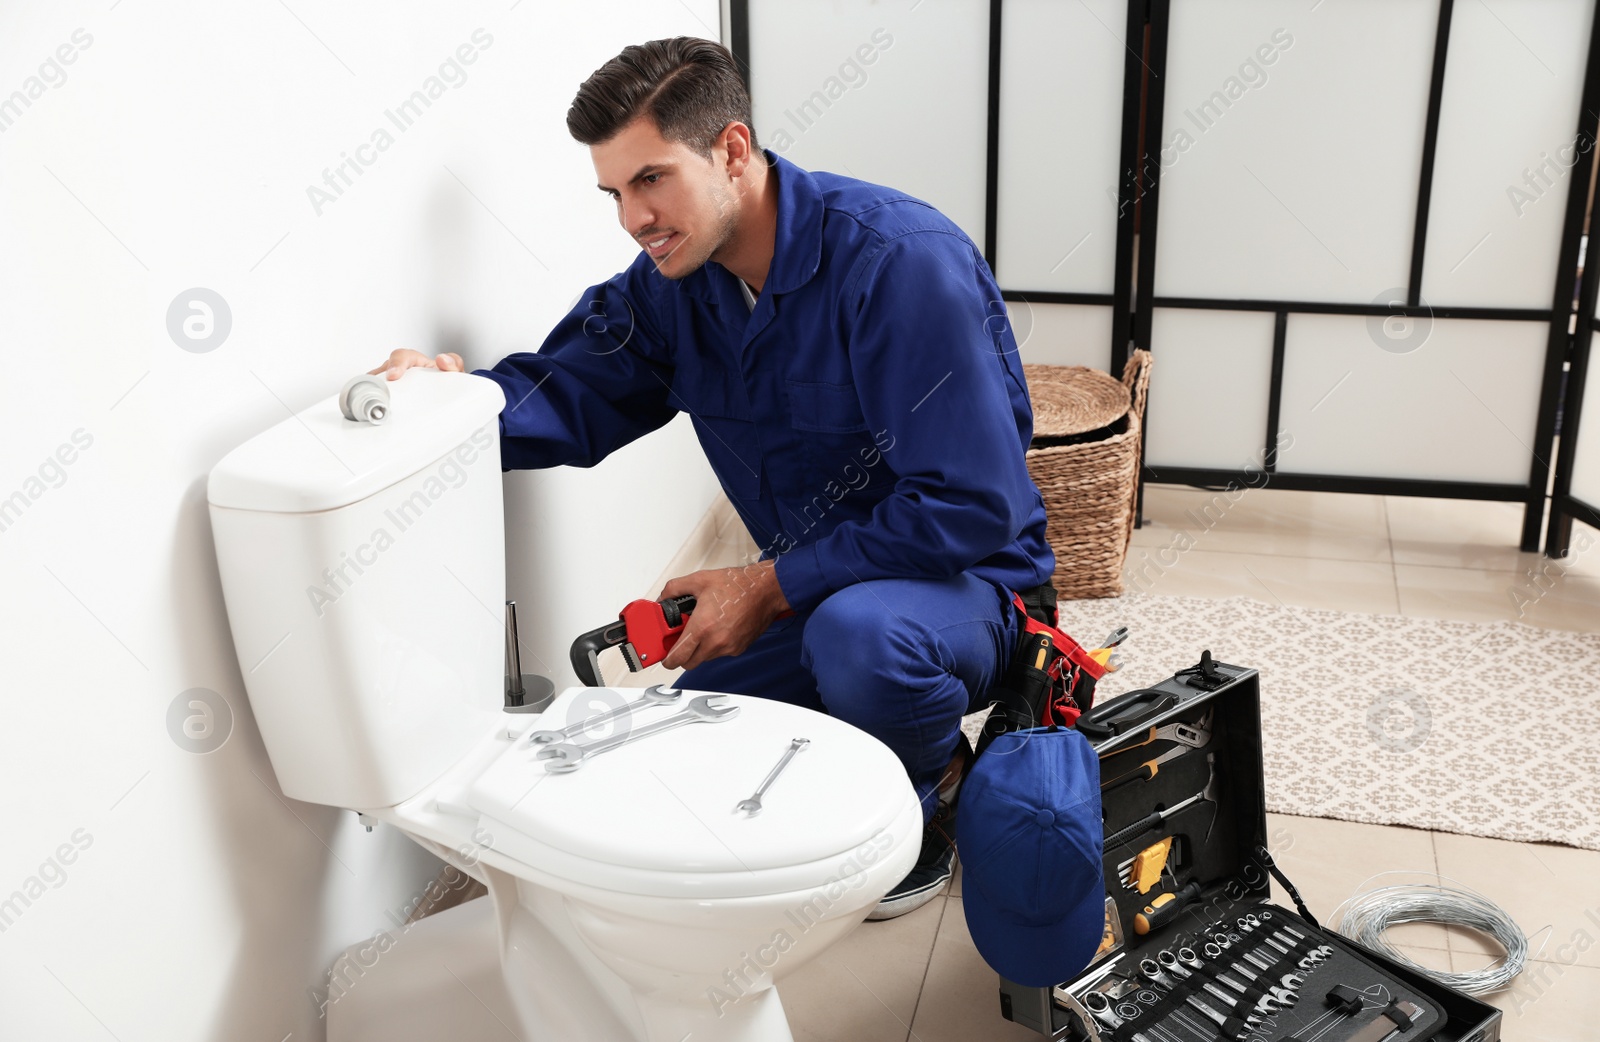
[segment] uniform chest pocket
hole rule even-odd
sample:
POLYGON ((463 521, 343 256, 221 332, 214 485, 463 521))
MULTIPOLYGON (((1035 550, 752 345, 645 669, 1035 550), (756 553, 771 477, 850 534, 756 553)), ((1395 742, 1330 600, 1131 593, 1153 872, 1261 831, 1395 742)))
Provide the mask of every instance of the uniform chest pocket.
POLYGON ((841 434, 866 432, 868 427, 860 407, 858 396, 854 385, 795 381, 791 380, 788 385, 794 427, 798 430, 818 433, 841 434))
POLYGON ((680 369, 674 376, 671 387, 670 405, 690 415, 703 450, 726 493, 733 499, 756 500, 760 494, 762 457, 761 443, 745 395, 722 374, 700 370, 688 371, 680 369))
POLYGON ((829 494, 833 499, 850 492, 891 487, 896 477, 878 448, 861 408, 857 391, 854 385, 789 380, 787 384, 793 428, 799 433, 811 468, 811 481, 814 487, 836 489, 839 495, 829 494))

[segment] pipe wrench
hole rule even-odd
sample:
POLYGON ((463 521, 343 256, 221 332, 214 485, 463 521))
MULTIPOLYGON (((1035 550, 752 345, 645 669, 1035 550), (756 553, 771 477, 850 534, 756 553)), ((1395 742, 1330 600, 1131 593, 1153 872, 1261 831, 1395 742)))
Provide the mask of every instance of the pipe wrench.
POLYGON ((598 657, 600 651, 619 646, 630 672, 637 672, 664 659, 677 641, 696 606, 696 599, 691 594, 659 601, 641 599, 630 602, 622 611, 617 620, 580 635, 571 646, 569 660, 580 681, 587 686, 602 686, 603 682, 598 657))

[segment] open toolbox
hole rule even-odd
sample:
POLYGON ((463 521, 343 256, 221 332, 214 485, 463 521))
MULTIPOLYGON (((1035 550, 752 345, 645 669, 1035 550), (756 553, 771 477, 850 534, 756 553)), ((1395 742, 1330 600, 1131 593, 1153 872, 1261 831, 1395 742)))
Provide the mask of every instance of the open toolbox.
POLYGON ((1259 678, 1255 670, 1213 662, 1208 652, 1199 664, 1155 686, 1100 703, 1076 725, 1099 754, 1105 834, 1106 930, 1099 950, 1085 971, 1052 987, 1029 987, 1001 978, 1002 1016, 1052 1039, 1095 1042, 1498 1042, 1501 1012, 1320 927, 1269 853, 1265 810, 1259 678), (1296 911, 1271 904, 1271 880, 1276 876, 1293 899, 1296 911))

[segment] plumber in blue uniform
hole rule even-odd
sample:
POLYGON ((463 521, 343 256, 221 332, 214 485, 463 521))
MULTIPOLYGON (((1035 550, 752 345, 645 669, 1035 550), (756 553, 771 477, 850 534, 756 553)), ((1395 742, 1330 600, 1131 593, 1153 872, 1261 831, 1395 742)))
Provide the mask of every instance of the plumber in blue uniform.
MULTIPOLYGON (((748 94, 729 52, 715 42, 681 37, 627 47, 583 83, 566 117, 570 135, 590 148, 600 190, 614 200, 619 223, 642 251, 628 269, 586 291, 535 353, 514 353, 480 374, 503 386, 502 453, 506 469, 588 466, 686 412, 724 490, 762 552, 754 563, 675 577, 659 596, 696 595, 697 608, 665 666, 687 668, 679 687, 775 698, 829 713, 873 734, 898 754, 923 802, 928 824, 918 865, 871 916, 900 915, 936 896, 952 872, 952 793, 966 749, 960 718, 979 708, 1006 666, 1020 622, 1009 595, 1048 584, 1054 565, 1041 497, 1024 464, 1033 421, 1016 342, 989 266, 967 234, 932 206, 895 190, 830 173, 807 171, 757 144, 748 94)), ((398 350, 378 370, 395 380, 411 365, 464 371, 461 356, 398 350)))

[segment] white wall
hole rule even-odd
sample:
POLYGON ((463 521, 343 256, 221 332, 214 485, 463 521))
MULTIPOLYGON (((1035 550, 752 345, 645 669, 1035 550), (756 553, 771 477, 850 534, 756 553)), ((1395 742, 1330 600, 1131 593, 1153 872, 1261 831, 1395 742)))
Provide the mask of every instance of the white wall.
MULTIPOLYGON (((0 905, 0 1038, 142 1040, 320 1039, 324 1033, 308 991, 341 948, 390 924, 438 867, 397 833, 360 831, 350 814, 282 799, 252 721, 226 626, 204 501, 205 474, 225 452, 403 346, 433 350, 447 333, 475 367, 536 346, 578 291, 624 267, 634 252, 594 183, 586 150, 566 137, 563 118, 577 84, 625 44, 673 34, 718 35, 717 0, 419 4, 211 4, 142 0, 136 3, 13 3, 0 7, 0 103, 59 53, 36 97, 0 117, 0 500, 21 492, 26 505, 0 527, 0 648, 7 715, 0 733, 0 775, 9 808, 0 845, 0 902, 20 890, 32 904, 0 905), (181 349, 167 331, 168 305, 195 286, 219 293, 232 317, 227 338, 204 353, 181 349), (170 733, 169 707, 215 691, 233 722, 217 721, 221 747, 200 755, 170 733), (384 117, 462 45, 473 45, 466 74, 402 133, 384 117), (318 214, 306 190, 383 125, 395 142, 318 214)), ((510 584, 537 659, 564 676, 564 645, 641 592, 704 512, 716 487, 684 420, 589 472, 506 475, 510 584)))

